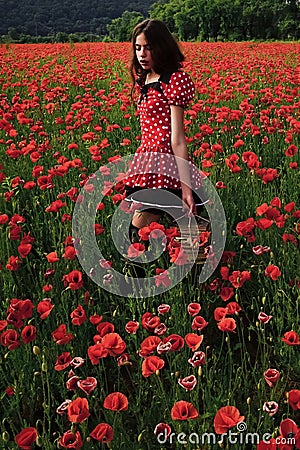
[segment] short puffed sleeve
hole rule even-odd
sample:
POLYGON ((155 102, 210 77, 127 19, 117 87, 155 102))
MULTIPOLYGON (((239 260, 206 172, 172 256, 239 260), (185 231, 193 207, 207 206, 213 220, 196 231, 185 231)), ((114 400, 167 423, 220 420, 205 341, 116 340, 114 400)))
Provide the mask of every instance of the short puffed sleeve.
POLYGON ((166 85, 165 94, 168 100, 169 105, 182 106, 180 107, 186 108, 190 102, 193 98, 195 93, 195 86, 190 76, 182 71, 175 71, 171 76, 169 83, 166 85))

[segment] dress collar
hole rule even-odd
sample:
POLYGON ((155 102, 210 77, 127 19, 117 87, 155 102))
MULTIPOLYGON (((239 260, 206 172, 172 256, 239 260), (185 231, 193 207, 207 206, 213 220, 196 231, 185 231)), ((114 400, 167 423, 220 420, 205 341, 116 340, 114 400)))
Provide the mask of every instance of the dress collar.
POLYGON ((161 82, 165 84, 169 84, 172 73, 168 72, 169 73, 165 73, 161 74, 158 80, 153 82, 147 83, 145 83, 145 77, 140 77, 137 79, 137 83, 140 87, 140 95, 141 93, 138 103, 140 103, 145 97, 147 100, 147 95, 150 88, 155 90, 161 93, 163 93, 163 88, 162 90, 161 82))

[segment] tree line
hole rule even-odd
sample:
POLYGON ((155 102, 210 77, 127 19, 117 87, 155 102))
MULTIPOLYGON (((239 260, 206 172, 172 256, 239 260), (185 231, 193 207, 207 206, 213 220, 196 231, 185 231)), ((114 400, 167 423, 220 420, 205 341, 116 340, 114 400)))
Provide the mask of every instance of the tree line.
POLYGON ((56 0, 35 0, 36 4, 34 10, 30 9, 22 13, 22 5, 30 0, 25 0, 18 8, 18 14, 9 15, 9 8, 17 3, 13 0, 7 0, 8 6, 5 10, 6 15, 0 25, 0 33, 4 31, 5 24, 11 24, 1 38, 16 42, 26 42, 31 41, 40 42, 95 41, 99 40, 124 41, 130 40, 132 28, 140 21, 147 17, 160 19, 165 22, 173 33, 182 41, 196 40, 205 41, 229 40, 233 41, 250 40, 300 40, 300 0, 159 0, 155 2, 150 0, 141 2, 125 1, 121 2, 113 1, 84 0, 84 6, 81 0, 67 0, 63 2, 56 0), (9 16, 11 21, 5 20, 9 16), (18 24, 19 19, 22 25, 18 24))
MULTIPOLYGON (((167 3, 161 0, 150 6, 149 17, 159 19, 165 22, 173 33, 182 41, 197 40, 203 41, 232 40, 236 41, 247 40, 296 40, 300 39, 300 2, 296 0, 171 0, 167 3)), ((112 39, 121 41, 130 39, 130 31, 135 23, 140 19, 137 14, 126 11, 120 18, 116 18, 107 26, 109 35, 112 39)))

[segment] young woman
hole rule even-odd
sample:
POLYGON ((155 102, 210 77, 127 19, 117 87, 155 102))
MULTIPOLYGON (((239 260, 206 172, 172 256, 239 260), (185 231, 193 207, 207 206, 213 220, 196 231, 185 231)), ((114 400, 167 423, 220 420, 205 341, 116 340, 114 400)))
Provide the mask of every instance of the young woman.
POLYGON ((189 75, 182 70, 183 55, 176 40, 164 23, 158 20, 147 19, 135 27, 132 38, 132 45, 133 55, 130 68, 133 82, 139 94, 137 109, 140 120, 142 135, 141 144, 135 155, 125 179, 126 200, 143 204, 148 207, 134 213, 130 229, 131 242, 139 241, 138 230, 154 221, 158 222, 162 214, 161 207, 165 212, 169 197, 161 194, 166 191, 176 195, 174 208, 179 208, 182 216, 182 204, 189 214, 196 214, 197 210, 196 205, 203 205, 203 194, 200 199, 194 191, 201 188, 202 183, 200 173, 191 162, 187 149, 184 128, 184 110, 193 98, 195 90, 194 84, 189 75))

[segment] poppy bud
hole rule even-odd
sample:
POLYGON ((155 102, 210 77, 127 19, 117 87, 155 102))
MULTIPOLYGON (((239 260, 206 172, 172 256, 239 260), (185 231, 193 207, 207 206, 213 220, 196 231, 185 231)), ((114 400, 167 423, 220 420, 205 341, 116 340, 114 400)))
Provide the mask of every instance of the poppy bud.
POLYGON ((40 354, 40 348, 37 346, 33 346, 33 352, 35 356, 36 354, 36 356, 40 354))
POLYGON ((266 299, 266 297, 264 297, 266 296, 262 297, 262 303, 264 306, 266 299))
POLYGON ((199 366, 198 371, 198 376, 200 377, 202 374, 202 368, 203 367, 199 366))
POLYGON ((47 366, 46 362, 43 362, 41 368, 41 369, 43 372, 47 372, 47 366))
POLYGON ((43 440, 41 436, 38 436, 35 442, 38 447, 42 447, 43 445, 43 440))
POLYGON ((144 429, 139 435, 137 441, 138 439, 138 443, 140 443, 142 441, 144 432, 146 431, 144 429))
POLYGON ((34 376, 36 377, 40 375, 40 372, 36 371, 35 373, 34 371, 34 376))
POLYGON ((247 404, 250 405, 251 403, 251 397, 248 397, 247 400, 247 404))
POLYGON ((8 432, 6 431, 5 430, 2 434, 2 440, 5 442, 9 442, 10 438, 10 436, 8 432))

